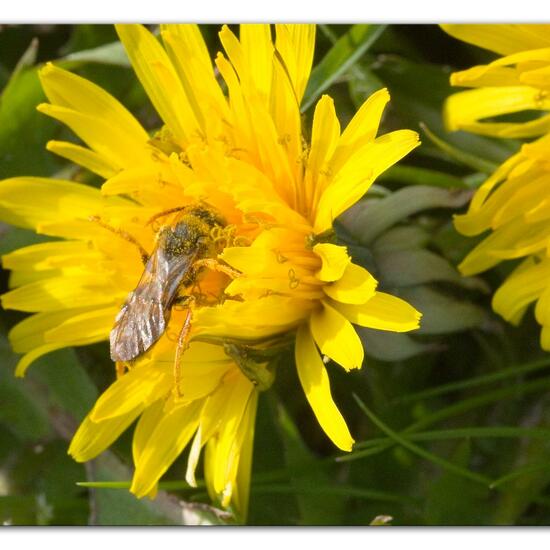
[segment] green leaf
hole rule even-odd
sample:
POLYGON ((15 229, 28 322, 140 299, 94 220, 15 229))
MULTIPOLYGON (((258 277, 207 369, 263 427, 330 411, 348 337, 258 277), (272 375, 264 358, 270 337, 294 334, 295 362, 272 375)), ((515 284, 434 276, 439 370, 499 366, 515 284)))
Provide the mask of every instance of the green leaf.
POLYGON ((384 251, 380 246, 374 256, 378 267, 381 280, 389 287, 397 287, 412 286, 435 282, 447 282, 468 288, 487 289, 478 279, 462 277, 454 267, 447 260, 436 254, 424 249, 393 251, 384 251))
MULTIPOLYGON (((181 524, 177 517, 169 518, 155 511, 155 503, 147 499, 138 499, 126 490, 112 489, 90 489, 93 504, 92 509, 93 513, 90 523, 96 525, 173 525, 181 524)), ((131 476, 128 468, 121 463, 112 453, 108 452, 102 454, 99 458, 90 463, 88 469, 88 476, 98 477, 103 480, 127 479, 131 476)))
POLYGON ((16 65, 14 69, 12 74, 12 78, 16 78, 21 71, 35 64, 37 56, 38 48, 38 38, 33 38, 28 48, 23 54, 16 65))
POLYGON ((411 304, 423 314, 420 327, 415 333, 435 335, 461 331, 477 327, 488 328, 489 324, 488 312, 478 305, 441 293, 434 289, 423 286, 407 287, 400 289, 400 296, 411 304))
POLYGON ((36 105, 47 100, 40 85, 36 68, 28 65, 33 60, 35 47, 31 45, 22 58, 0 97, 0 178, 24 174, 39 176, 49 175, 55 171, 59 165, 54 156, 45 150, 45 143, 59 132, 59 125, 49 118, 37 112, 36 105))
MULTIPOLYGON (((503 476, 494 482, 493 486, 503 490, 503 495, 495 505, 493 522, 498 525, 504 525, 515 524, 520 516, 528 509, 538 496, 542 495, 550 483, 550 466, 548 462, 548 454, 550 450, 550 439, 523 441, 516 448, 512 473, 503 476)), ((539 402, 532 402, 521 420, 522 424, 548 429, 550 425, 550 412, 549 401, 547 397, 539 402)))
POLYGON ((382 199, 370 200, 363 200, 357 203, 340 216, 338 222, 355 241, 363 245, 367 246, 386 230, 407 217, 427 209, 438 208, 458 208, 468 202, 472 192, 462 190, 452 191, 426 186, 414 186, 401 189, 382 199))
MULTIPOLYGON (((345 498, 338 498, 333 493, 331 498, 319 496, 319 491, 326 489, 329 494, 333 484, 325 467, 322 463, 315 461, 313 456, 304 444, 298 431, 293 421, 284 408, 281 402, 274 403, 285 451, 285 456, 292 485, 296 492, 296 497, 300 512, 302 525, 323 525, 341 523, 340 519, 343 513, 345 498), (304 464, 309 464, 308 468, 304 469, 304 464)), ((345 497, 345 492, 342 492, 339 497, 345 497)))
POLYGON ((491 483, 490 479, 480 474, 476 473, 444 459, 432 453, 427 451, 411 442, 390 428, 368 409, 355 393, 354 398, 363 412, 377 427, 396 443, 413 453, 422 458, 430 461, 446 470, 462 477, 489 487, 491 483))
POLYGON ((97 390, 84 368, 80 364, 73 349, 68 348, 54 351, 38 359, 31 367, 33 376, 42 382, 49 392, 50 403, 62 408, 69 413, 76 421, 80 421, 91 409, 98 395, 97 390))
POLYGON ((459 163, 478 171, 482 172, 486 174, 490 174, 498 168, 498 164, 486 160, 478 156, 458 148, 447 142, 431 131, 425 123, 420 123, 420 127, 433 144, 440 150, 451 158, 455 160, 459 163))
POLYGON ((349 93, 355 108, 358 109, 370 95, 384 87, 384 83, 370 70, 363 65, 357 63, 352 66, 349 71, 349 93))
POLYGON ((51 434, 48 417, 28 391, 28 380, 15 379, 13 372, 18 358, 12 351, 6 338, 2 335, 0 339, 0 404, 0 423, 4 424, 17 438, 26 441, 36 440, 51 434))
POLYGON ((338 40, 317 66, 312 70, 300 111, 304 112, 319 98, 321 94, 343 74, 371 47, 384 30, 385 25, 355 25, 338 40))
POLYGON ((550 357, 541 360, 508 368, 495 373, 470 378, 431 388, 409 395, 401 397, 395 400, 395 404, 402 404, 409 403, 432 397, 436 397, 461 390, 471 388, 478 388, 483 385, 495 383, 511 377, 518 377, 525 374, 550 367, 550 357))
POLYGON ((422 248, 429 243, 431 236, 427 230, 417 225, 406 225, 404 226, 397 226, 390 229, 385 232, 372 243, 372 249, 374 254, 378 253, 396 251, 417 249, 422 248))
POLYGON ((53 239, 43 235, 39 235, 32 230, 14 227, 0 222, 0 255, 3 255, 25 246, 50 241, 53 239))
POLYGON ((71 69, 79 66, 84 63, 95 63, 119 66, 127 68, 132 66, 131 65, 121 42, 115 42, 106 44, 93 48, 70 53, 59 59, 57 64, 67 69, 71 69))
MULTIPOLYGON (((425 504, 425 517, 428 525, 486 525, 490 516, 488 502, 490 495, 488 488, 448 471, 444 471, 428 488, 425 504)), ((467 468, 471 457, 471 451, 469 441, 464 441, 458 445, 453 454, 453 463, 458 464, 463 468, 467 468)))
POLYGON ((394 181, 409 185, 423 185, 453 189, 468 189, 469 187, 462 179, 447 173, 431 169, 412 166, 400 165, 394 165, 378 177, 378 181, 394 181))
POLYGON ((407 334, 395 333, 359 327, 355 327, 357 332, 363 343, 367 355, 383 361, 402 361, 420 354, 436 350, 441 347, 437 344, 428 344, 417 342, 407 334))
POLYGON ((500 401, 518 399, 522 398, 526 395, 545 391, 550 389, 550 379, 544 378, 535 380, 517 383, 465 399, 442 408, 423 416, 417 421, 410 425, 403 433, 411 433, 445 420, 464 414, 469 411, 484 407, 500 401))

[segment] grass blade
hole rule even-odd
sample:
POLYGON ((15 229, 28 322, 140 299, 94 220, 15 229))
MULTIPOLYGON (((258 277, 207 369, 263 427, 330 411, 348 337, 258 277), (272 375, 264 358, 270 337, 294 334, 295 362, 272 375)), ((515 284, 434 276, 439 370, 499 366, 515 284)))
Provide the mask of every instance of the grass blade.
POLYGON ((412 453, 417 455, 438 465, 448 471, 484 485, 490 487, 492 482, 489 478, 456 465, 438 456, 423 449, 412 443, 407 439, 401 436, 386 425, 373 413, 365 405, 355 393, 354 398, 363 412, 379 429, 385 433, 396 443, 407 449, 412 453))
POLYGON ((355 63, 370 47, 384 31, 386 25, 354 25, 347 33, 340 37, 322 60, 312 71, 300 110, 304 112, 319 98, 321 94, 355 63))
POLYGON ((492 383, 500 381, 510 377, 531 372, 545 368, 550 366, 550 357, 544 359, 515 367, 508 368, 493 374, 485 375, 480 376, 466 380, 450 383, 398 398, 392 401, 391 405, 400 405, 412 402, 429 397, 434 397, 460 390, 492 383))
MULTIPOLYGON (((538 428, 526 428, 511 426, 500 426, 496 427, 470 427, 446 430, 437 430, 426 432, 413 433, 405 436, 405 432, 400 432, 400 436, 405 438, 410 441, 434 441, 467 438, 517 438, 524 437, 540 439, 550 439, 550 429, 538 428)), ((379 437, 356 443, 355 448, 366 449, 337 457, 337 462, 344 462, 351 461, 372 455, 372 449, 391 442, 391 438, 385 437, 379 437)))
POLYGON ((491 162, 476 156, 468 152, 463 151, 457 148, 445 141, 430 130, 425 123, 420 123, 420 127, 433 144, 449 156, 460 163, 480 172, 490 174, 495 171, 498 166, 491 162))

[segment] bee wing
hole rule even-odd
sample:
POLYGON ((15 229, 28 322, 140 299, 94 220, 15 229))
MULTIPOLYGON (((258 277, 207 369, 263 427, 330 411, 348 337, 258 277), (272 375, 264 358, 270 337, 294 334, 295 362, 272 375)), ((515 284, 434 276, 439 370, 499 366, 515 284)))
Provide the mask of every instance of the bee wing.
POLYGON ((146 351, 158 340, 165 330, 170 317, 172 303, 177 294, 180 283, 191 267, 196 254, 168 255, 163 248, 157 246, 148 261, 136 289, 128 295, 127 299, 116 318, 114 326, 110 334, 110 340, 111 358, 115 361, 130 361, 146 351))

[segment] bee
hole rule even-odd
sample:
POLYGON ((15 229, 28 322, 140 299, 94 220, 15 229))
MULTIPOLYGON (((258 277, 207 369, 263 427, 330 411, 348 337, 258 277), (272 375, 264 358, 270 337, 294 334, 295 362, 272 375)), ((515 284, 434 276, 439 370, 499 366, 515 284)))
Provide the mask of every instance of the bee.
MULTIPOLYGON (((212 234, 214 229, 226 227, 226 223, 222 216, 211 207, 203 204, 171 209, 156 216, 152 220, 173 212, 182 211, 173 224, 164 227, 158 232, 155 246, 150 256, 140 247, 145 266, 137 286, 128 296, 116 318, 114 326, 110 333, 110 356, 117 364, 132 361, 146 352, 156 343, 166 330, 170 319, 172 306, 183 299, 187 299, 187 313, 179 336, 174 368, 177 388, 179 388, 179 365, 182 354, 188 344, 191 322, 193 297, 181 297, 180 291, 195 284, 198 272, 201 268, 205 267, 226 273, 233 278, 238 277, 240 273, 216 261, 217 250, 212 234)), ((139 246, 136 240, 124 232, 112 228, 103 223, 98 222, 104 227, 139 246)))

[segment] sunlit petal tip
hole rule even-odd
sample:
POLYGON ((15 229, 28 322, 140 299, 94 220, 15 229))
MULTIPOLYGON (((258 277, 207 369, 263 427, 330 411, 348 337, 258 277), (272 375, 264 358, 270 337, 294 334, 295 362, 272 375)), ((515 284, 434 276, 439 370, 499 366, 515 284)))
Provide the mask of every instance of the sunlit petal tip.
POLYGON ((349 263, 342 277, 337 281, 323 286, 323 290, 329 297, 338 302, 360 305, 365 303, 374 295, 378 282, 367 270, 353 263, 349 263))
POLYGON ((41 113, 46 114, 50 112, 51 112, 51 108, 52 106, 48 103, 41 103, 36 106, 36 110, 41 113))
POLYGON ((41 79, 49 76, 53 74, 58 69, 51 61, 47 61, 38 71, 38 74, 41 79))
POLYGON ((377 291, 373 297, 363 305, 353 305, 333 302, 333 306, 352 323, 364 327, 397 332, 408 332, 419 328, 422 314, 406 301, 393 295, 377 291))
POLYGON ((299 378, 307 398, 323 430, 338 448, 345 451, 351 451, 354 443, 345 421, 332 398, 328 376, 326 369, 320 357, 307 324, 304 324, 298 330, 296 338, 295 357, 299 378))
POLYGON ((313 251, 321 258, 322 263, 322 267, 316 274, 321 281, 330 282, 339 280, 343 275, 347 267, 351 262, 351 258, 348 253, 346 247, 329 243, 318 243, 313 247, 313 251))
POLYGON ((361 368, 364 357, 363 345, 352 324, 340 313, 325 301, 322 309, 313 313, 310 318, 309 323, 311 333, 315 342, 323 354, 329 357, 348 371, 361 368))

